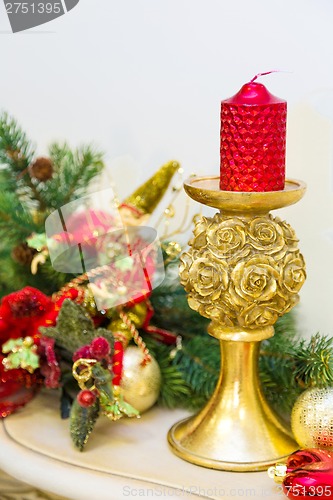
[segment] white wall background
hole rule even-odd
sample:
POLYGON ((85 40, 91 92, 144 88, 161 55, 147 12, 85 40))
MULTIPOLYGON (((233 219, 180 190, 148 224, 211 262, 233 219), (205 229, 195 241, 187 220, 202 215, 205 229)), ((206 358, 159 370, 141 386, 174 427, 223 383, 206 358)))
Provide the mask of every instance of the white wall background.
POLYGON ((332 128, 333 110, 333 2, 329 0, 92 0, 80 0, 78 6, 69 13, 48 24, 23 33, 11 34, 3 3, 0 7, 0 50, 1 64, 0 85, 1 91, 0 106, 14 115, 38 144, 40 153, 45 152, 47 144, 56 139, 67 139, 73 146, 85 142, 94 142, 106 152, 112 175, 122 196, 140 181, 146 179, 161 163, 173 158, 181 161, 186 173, 219 174, 219 122, 220 100, 232 95, 256 73, 273 69, 283 69, 292 72, 271 75, 262 80, 272 93, 288 100, 288 151, 287 176, 305 180, 308 185, 307 195, 299 204, 281 211, 280 215, 293 225, 301 240, 301 247, 308 264, 308 280, 302 291, 301 322, 304 335, 320 332, 329 335, 333 333, 333 192, 332 128))

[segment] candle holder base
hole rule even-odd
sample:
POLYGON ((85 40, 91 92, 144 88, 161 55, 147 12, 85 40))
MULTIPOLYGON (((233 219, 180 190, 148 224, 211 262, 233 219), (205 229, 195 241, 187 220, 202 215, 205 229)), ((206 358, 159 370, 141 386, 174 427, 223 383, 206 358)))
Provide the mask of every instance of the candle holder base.
POLYGON ((249 332, 233 328, 222 329, 212 323, 208 332, 220 339, 222 364, 221 376, 214 393, 207 405, 196 415, 176 423, 168 432, 168 442, 173 452, 179 457, 196 465, 219 470, 232 471, 261 471, 283 459, 297 449, 297 445, 292 436, 291 432, 278 418, 268 405, 261 390, 257 370, 260 341, 271 336, 274 329, 270 327, 249 332))
MULTIPOLYGON (((187 419, 174 425, 170 430, 168 434, 168 442, 174 454, 184 460, 196 465, 217 470, 235 472, 253 472, 264 471, 273 465, 280 461, 284 461, 292 453, 298 449, 297 444, 284 435, 281 436, 283 441, 277 449, 271 445, 268 456, 270 457, 263 461, 259 455, 256 460, 256 451, 267 447, 267 442, 271 442, 271 434, 275 435, 275 430, 271 433, 267 433, 265 441, 253 443, 249 443, 249 452, 242 457, 238 450, 237 462, 232 455, 229 461, 225 461, 228 454, 228 450, 236 450, 235 440, 231 438, 227 443, 224 438, 223 446, 217 446, 215 454, 210 447, 208 451, 207 445, 201 438, 198 433, 202 434, 206 432, 206 425, 204 419, 201 423, 201 426, 195 428, 196 436, 192 437, 194 425, 193 419, 187 419), (284 451, 281 456, 281 445, 284 446, 284 451), (197 445, 202 442, 202 446, 197 445), (244 461, 239 461, 243 458, 244 461)), ((219 443, 220 433, 213 432, 210 437, 219 443)), ((218 425, 223 425, 222 420, 218 425)))

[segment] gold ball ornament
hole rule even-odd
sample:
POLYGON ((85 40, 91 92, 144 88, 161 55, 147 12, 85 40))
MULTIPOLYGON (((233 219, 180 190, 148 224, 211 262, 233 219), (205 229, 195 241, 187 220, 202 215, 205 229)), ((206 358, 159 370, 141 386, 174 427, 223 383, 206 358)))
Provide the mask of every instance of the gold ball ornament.
POLYGON ((305 391, 298 398, 293 408, 291 418, 291 425, 293 433, 298 444, 303 448, 319 448, 333 451, 333 388, 313 388, 305 391))
POLYGON ((140 348, 134 346, 130 346, 125 350, 123 362, 123 371, 121 385, 124 400, 130 404, 141 413, 143 413, 154 405, 158 398, 161 384, 161 374, 159 366, 156 360, 152 356, 150 361, 142 366, 144 355, 140 348))

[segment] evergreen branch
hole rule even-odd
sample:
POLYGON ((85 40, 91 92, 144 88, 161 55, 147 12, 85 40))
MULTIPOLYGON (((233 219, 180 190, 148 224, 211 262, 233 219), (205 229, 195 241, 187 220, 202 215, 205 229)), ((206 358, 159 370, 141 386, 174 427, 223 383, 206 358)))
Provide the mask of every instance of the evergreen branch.
POLYGON ((181 335, 185 338, 190 338, 198 336, 206 336, 209 320, 190 308, 188 305, 186 293, 179 283, 176 287, 173 283, 169 289, 168 284, 165 284, 164 280, 162 285, 154 290, 151 299, 152 304, 155 312, 154 321, 156 325, 170 330, 181 335))
POLYGON ((74 161, 73 168, 69 174, 69 180, 70 180, 68 193, 64 201, 66 203, 83 195, 87 186, 91 181, 95 177, 101 172, 104 167, 102 159, 102 153, 94 151, 91 147, 87 146, 75 151, 73 157, 74 161))
POLYGON ((0 117, 0 162, 3 167, 2 184, 7 185, 9 191, 15 191, 20 198, 26 202, 26 204, 43 211, 47 208, 43 201, 40 190, 33 182, 28 172, 28 167, 32 162, 34 154, 33 148, 31 142, 27 139, 26 135, 18 125, 15 119, 11 117, 5 112, 0 117))
POLYGON ((318 386, 322 387, 333 384, 333 339, 325 336, 321 337, 318 332, 307 342, 306 340, 302 340, 299 345, 293 346, 290 350, 295 359, 295 378, 306 387, 318 386))
POLYGON ((191 388, 185 381, 182 373, 177 366, 172 365, 170 354, 170 347, 160 343, 149 335, 142 334, 145 342, 150 352, 156 359, 159 365, 161 373, 161 387, 158 402, 160 405, 170 408, 181 407, 185 407, 187 402, 191 400, 192 394, 191 388))
POLYGON ((6 112, 2 112, 0 116, 0 163, 5 165, 16 173, 21 172, 31 163, 34 153, 31 142, 27 139, 26 135, 18 125, 15 119, 9 116, 6 112))
POLYGON ((23 188, 22 192, 26 191, 28 195, 28 199, 29 199, 38 203, 38 207, 37 207, 40 212, 44 212, 47 208, 47 205, 44 199, 42 194, 42 190, 40 189, 41 183, 35 185, 29 174, 30 173, 25 173, 24 177, 24 181, 25 185, 23 188))
POLYGON ((220 354, 219 343, 216 339, 209 337, 198 337, 191 338, 188 342, 184 342, 183 348, 177 352, 174 362, 182 373, 185 380, 196 394, 208 399, 212 393, 216 385, 220 370, 220 354))
POLYGON ((68 282, 75 277, 75 275, 71 275, 59 272, 55 270, 51 263, 50 258, 47 258, 46 262, 38 267, 38 275, 43 284, 42 289, 43 292, 50 295, 58 291, 68 282))
POLYGON ((181 373, 177 367, 168 365, 168 362, 163 363, 160 357, 159 364, 161 372, 161 387, 158 401, 160 405, 170 408, 173 408, 181 406, 185 406, 185 402, 191 397, 191 389, 184 379, 181 373))
POLYGON ((45 206, 56 209, 84 195, 91 180, 101 172, 104 166, 101 153, 95 151, 89 146, 78 149, 73 152, 67 144, 60 145, 56 144, 52 144, 49 149, 49 154, 54 166, 54 171, 53 178, 47 182, 47 188, 40 192, 42 198, 45 206))
POLYGON ((14 290, 18 290, 26 285, 23 273, 19 273, 13 260, 11 256, 11 250, 6 247, 0 249, 0 260, 1 264, 0 269, 0 298, 10 293, 14 290))
POLYGON ((3 232, 3 237, 9 242, 24 241, 33 231, 38 231, 39 227, 34 222, 31 214, 26 207, 17 197, 15 193, 7 192, 2 192, 0 195, 0 228, 3 232))

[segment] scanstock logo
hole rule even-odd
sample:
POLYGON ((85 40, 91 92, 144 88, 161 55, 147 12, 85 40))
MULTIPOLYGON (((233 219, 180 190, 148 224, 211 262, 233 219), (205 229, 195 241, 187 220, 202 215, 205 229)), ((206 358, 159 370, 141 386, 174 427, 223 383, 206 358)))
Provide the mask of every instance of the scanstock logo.
POLYGON ((57 18, 65 14, 76 6, 79 2, 79 0, 34 0, 19 2, 14 1, 10 2, 4 0, 6 10, 11 26, 13 33, 22 31, 44 24, 57 18))

